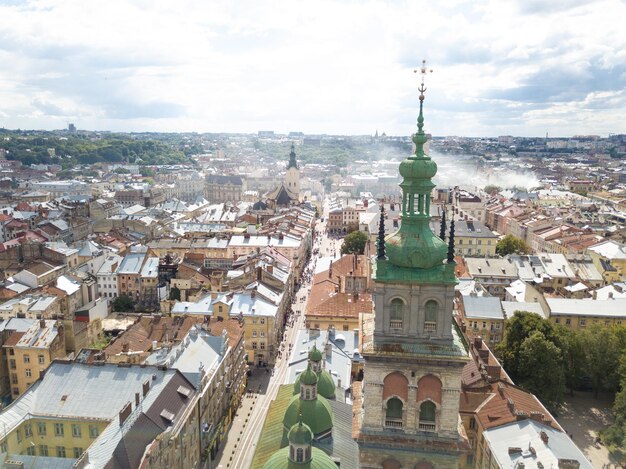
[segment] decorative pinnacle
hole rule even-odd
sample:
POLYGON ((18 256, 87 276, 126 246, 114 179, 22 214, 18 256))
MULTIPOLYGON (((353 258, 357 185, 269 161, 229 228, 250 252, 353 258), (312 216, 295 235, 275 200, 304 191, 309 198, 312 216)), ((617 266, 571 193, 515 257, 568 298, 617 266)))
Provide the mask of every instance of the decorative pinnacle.
POLYGON ((452 217, 450 225, 449 240, 448 244, 447 261, 449 263, 455 263, 454 256, 454 217, 452 217))
POLYGON ((385 245, 385 237, 384 214, 384 204, 380 204, 380 214, 379 229, 378 240, 377 259, 382 260, 386 260, 385 245))
POLYGON ((441 220, 440 231, 440 238, 445 241, 446 231, 447 227, 446 222, 446 208, 444 204, 443 211, 441 220))

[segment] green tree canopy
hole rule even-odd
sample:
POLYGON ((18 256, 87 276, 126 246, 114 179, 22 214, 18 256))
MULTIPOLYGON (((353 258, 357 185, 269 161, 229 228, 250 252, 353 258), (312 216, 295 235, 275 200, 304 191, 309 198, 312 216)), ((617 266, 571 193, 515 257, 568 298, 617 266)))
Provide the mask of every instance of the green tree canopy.
POLYGON ((486 186, 485 186, 484 190, 487 194, 491 194, 498 193, 503 189, 501 187, 496 185, 491 184, 486 186))
POLYGON ((117 312, 132 312, 134 309, 134 302, 130 296, 126 295, 119 295, 113 302, 113 310, 117 312))
POLYGON ((341 247, 341 254, 350 254, 354 253, 359 254, 364 254, 366 243, 367 245, 368 238, 366 233, 361 231, 353 231, 345 237, 343 243, 341 247))
POLYGON ((181 292, 179 288, 175 286, 170 289, 169 299, 171 300, 175 300, 180 301, 181 299, 181 292))
POLYGON ((511 235, 507 235, 497 243, 496 248, 496 253, 501 256, 505 256, 511 254, 527 254, 531 252, 530 248, 526 242, 520 238, 511 235))
POLYGON ((554 343, 549 340, 539 331, 535 331, 521 343, 519 357, 520 371, 521 375, 516 383, 535 395, 552 411, 556 409, 562 404, 565 390, 565 377, 561 351, 554 343))

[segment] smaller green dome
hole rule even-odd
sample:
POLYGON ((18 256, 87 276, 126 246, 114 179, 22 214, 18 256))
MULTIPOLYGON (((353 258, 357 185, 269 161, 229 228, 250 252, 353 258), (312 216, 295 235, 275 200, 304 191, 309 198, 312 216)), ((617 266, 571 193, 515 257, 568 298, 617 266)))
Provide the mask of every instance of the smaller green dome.
POLYGON ((406 179, 431 179, 437 174, 437 164, 428 157, 416 158, 412 157, 404 160, 400 163, 399 170, 402 177, 406 179))
POLYGON ((299 395, 294 395, 291 399, 284 414, 283 423, 284 428, 290 430, 299 420, 301 415, 302 421, 310 428, 315 437, 326 434, 332 430, 333 424, 333 417, 332 410, 327 400, 322 396, 318 395, 315 399, 309 400, 302 400, 299 395))
POLYGON ((310 361, 315 362, 320 362, 323 358, 321 351, 314 345, 313 344, 313 348, 309 351, 308 358, 310 361))
POLYGON ((264 465, 262 469, 337 469, 336 463, 323 451, 314 447, 311 448, 311 458, 308 462, 302 463, 297 463, 289 460, 289 447, 287 446, 275 452, 267 461, 264 465))
POLYGON ((311 430, 307 425, 302 422, 302 416, 300 416, 299 421, 296 425, 292 426, 288 434, 288 439, 290 444, 305 445, 310 445, 313 438, 313 434, 311 430))
POLYGON ((317 390, 318 393, 328 399, 335 399, 335 394, 336 386, 334 381, 330 373, 326 370, 322 370, 318 375, 317 390))
POLYGON ((318 376, 308 365, 307 370, 306 370, 301 374, 300 381, 301 384, 309 385, 313 385, 317 384, 318 380, 318 376))

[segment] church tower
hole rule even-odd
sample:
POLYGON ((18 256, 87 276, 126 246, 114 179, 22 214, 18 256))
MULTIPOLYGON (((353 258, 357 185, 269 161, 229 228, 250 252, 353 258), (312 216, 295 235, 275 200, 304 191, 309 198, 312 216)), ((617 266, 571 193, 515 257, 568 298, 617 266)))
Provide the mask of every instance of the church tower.
POLYGON ((453 220, 448 245, 430 230, 430 193, 435 186, 432 180, 437 171, 437 164, 423 151, 427 138, 423 128, 424 83, 422 78, 417 132, 413 137, 416 152, 400 163, 402 198, 401 228, 385 238, 382 208, 377 253, 373 268, 375 315, 373 334, 363 342, 364 374, 360 395, 355 394, 355 438, 359 446, 359 463, 362 468, 384 468, 455 469, 459 467, 461 455, 469 449, 466 438, 459 433, 459 400, 461 389, 461 371, 469 359, 467 348, 453 320, 455 276, 453 220))
POLYGON ((285 187, 289 192, 296 200, 300 200, 300 177, 299 168, 297 163, 295 151, 294 144, 292 143, 289 161, 287 166, 285 180, 285 187))

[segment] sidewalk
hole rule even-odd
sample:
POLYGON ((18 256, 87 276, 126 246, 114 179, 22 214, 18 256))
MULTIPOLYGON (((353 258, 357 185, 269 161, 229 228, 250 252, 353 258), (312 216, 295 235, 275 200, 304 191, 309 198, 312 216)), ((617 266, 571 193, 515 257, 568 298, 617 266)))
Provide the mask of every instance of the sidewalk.
POLYGON ((230 429, 222 443, 219 451, 212 467, 221 468, 232 468, 230 462, 233 455, 240 449, 237 440, 244 430, 247 424, 246 420, 259 399, 258 391, 261 390, 261 395, 265 393, 271 376, 271 369, 269 368, 270 372, 266 373, 264 368, 254 368, 252 374, 248 379, 247 391, 243 396, 239 407, 235 415, 230 429), (252 389, 255 392, 247 392, 252 389))

